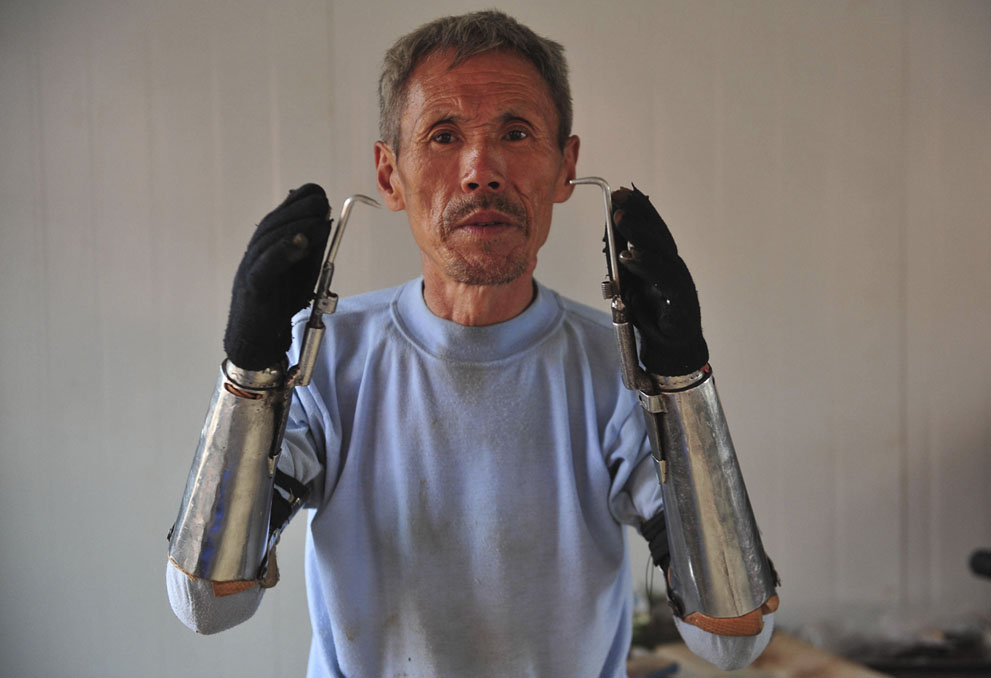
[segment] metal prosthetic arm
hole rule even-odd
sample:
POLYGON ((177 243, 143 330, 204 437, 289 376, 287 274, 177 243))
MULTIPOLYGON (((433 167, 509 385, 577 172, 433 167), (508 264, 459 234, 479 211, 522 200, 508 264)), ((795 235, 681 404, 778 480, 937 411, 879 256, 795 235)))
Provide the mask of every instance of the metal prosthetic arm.
POLYGON ((763 630, 763 616, 777 608, 776 576, 763 548, 708 361, 708 350, 702 335, 697 296, 692 279, 664 222, 640 191, 623 189, 613 194, 606 181, 593 177, 573 181, 600 186, 605 199, 608 272, 602 294, 610 303, 622 365, 624 386, 638 392, 656 464, 665 511, 643 525, 655 563, 665 571, 670 601, 679 621, 720 636, 755 636, 763 630), (634 326, 640 330, 640 360, 634 326), (616 246, 620 235, 627 247, 616 246), (613 197, 617 199, 618 211, 614 213, 613 197))
POLYGON ((777 577, 764 551, 711 371, 707 364, 703 369, 680 378, 649 376, 654 388, 639 393, 657 465, 663 500, 665 522, 671 557, 666 571, 672 608, 680 619, 704 630, 722 635, 743 636, 757 635, 763 627, 763 616, 777 609, 777 577))
POLYGON ((377 203, 363 195, 347 198, 325 259, 323 255, 330 227, 326 197, 320 188, 309 184, 294 192, 259 225, 237 274, 225 345, 229 358, 223 363, 189 476, 176 523, 169 535, 169 562, 192 580, 209 580, 214 596, 233 595, 257 586, 273 586, 278 578, 273 549, 283 529, 305 501, 308 488, 277 469, 293 387, 309 383, 325 327, 321 316, 336 309, 337 296, 329 290, 337 251, 353 202, 377 203), (287 370, 285 356, 289 337, 281 328, 309 300, 319 271, 314 302, 302 341, 299 364, 287 370))
MULTIPOLYGON (((276 470, 289 403, 290 390, 286 388, 286 371, 284 365, 264 370, 242 370, 228 360, 223 364, 189 475, 179 514, 170 537, 169 561, 188 576, 213 581, 215 594, 234 593, 266 580, 268 557, 282 525, 271 525, 271 520, 276 470)), ((301 506, 304 496, 294 497, 288 519, 301 506)))

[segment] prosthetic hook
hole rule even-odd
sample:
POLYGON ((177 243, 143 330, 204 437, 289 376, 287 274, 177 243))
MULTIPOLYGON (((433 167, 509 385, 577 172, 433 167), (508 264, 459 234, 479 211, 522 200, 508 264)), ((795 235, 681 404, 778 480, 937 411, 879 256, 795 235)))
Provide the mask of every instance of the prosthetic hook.
POLYGON ((762 614, 777 608, 776 577, 765 554, 709 365, 689 375, 666 376, 647 373, 639 362, 633 325, 621 292, 618 264, 631 253, 618 250, 615 238, 610 184, 597 176, 574 179, 570 183, 598 185, 604 195, 608 269, 601 291, 610 304, 625 386, 638 394, 658 471, 670 557, 667 578, 672 605, 680 618, 708 631, 730 635, 755 635, 763 627, 762 614))
POLYGON ((612 192, 610 186, 604 179, 597 177, 583 177, 569 181, 574 185, 597 185, 602 189, 606 216, 605 226, 608 254, 608 265, 606 277, 601 286, 602 297, 609 302, 622 366, 623 383, 629 390, 651 392, 655 390, 649 375, 642 368, 637 357, 635 332, 628 314, 628 310, 622 298, 618 268, 619 257, 615 240, 613 219, 612 192))
POLYGON ((339 297, 330 290, 336 255, 353 205, 358 202, 378 207, 377 201, 362 195, 353 195, 345 201, 319 276, 309 318, 301 342, 299 363, 286 371, 284 363, 262 370, 244 370, 226 360, 221 368, 214 394, 200 437, 176 523, 170 533, 169 561, 190 577, 206 579, 224 585, 229 593, 265 580, 269 557, 282 529, 304 502, 308 489, 291 478, 285 478, 277 469, 293 388, 308 385, 326 327, 321 316, 335 311, 339 297), (283 502, 273 522, 272 517, 274 485, 282 490, 275 497, 283 502))
POLYGON ((316 286, 314 299, 302 339, 299 362, 290 372, 287 387, 291 389, 298 385, 303 386, 308 385, 310 380, 322 339, 326 328, 322 318, 323 314, 331 314, 335 312, 339 298, 330 288, 334 272, 335 262, 340 243, 353 206, 357 202, 376 207, 381 207, 377 201, 365 195, 355 194, 345 200, 337 226, 329 243, 327 252, 316 286))

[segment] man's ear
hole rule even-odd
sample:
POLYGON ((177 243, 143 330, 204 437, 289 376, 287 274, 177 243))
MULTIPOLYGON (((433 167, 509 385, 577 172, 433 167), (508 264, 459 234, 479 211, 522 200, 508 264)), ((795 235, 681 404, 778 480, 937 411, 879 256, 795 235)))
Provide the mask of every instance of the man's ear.
POLYGON ((387 207, 393 211, 400 211, 405 209, 405 204, 400 177, 398 171, 396 155, 390 146, 382 141, 376 141, 374 148, 374 159, 376 168, 377 186, 379 193, 387 207))
POLYGON ((573 193, 574 187, 570 182, 576 177, 576 168, 580 144, 579 136, 573 135, 567 140, 563 151, 563 160, 559 182, 555 190, 554 197, 554 202, 561 203, 569 199, 573 193))

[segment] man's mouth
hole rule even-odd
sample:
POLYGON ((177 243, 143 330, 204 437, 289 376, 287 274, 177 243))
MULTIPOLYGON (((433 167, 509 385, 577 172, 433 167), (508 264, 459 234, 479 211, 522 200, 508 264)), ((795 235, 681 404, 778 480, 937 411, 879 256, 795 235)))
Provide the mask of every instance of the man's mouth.
POLYGON ((457 231, 465 232, 477 236, 498 234, 510 229, 515 229, 524 233, 528 231, 526 212, 522 206, 500 195, 456 199, 447 205, 443 216, 444 232, 449 235, 457 231))
POLYGON ((488 211, 483 211, 471 215, 467 218, 456 224, 456 228, 478 228, 501 227, 517 227, 518 224, 516 220, 500 212, 488 211))

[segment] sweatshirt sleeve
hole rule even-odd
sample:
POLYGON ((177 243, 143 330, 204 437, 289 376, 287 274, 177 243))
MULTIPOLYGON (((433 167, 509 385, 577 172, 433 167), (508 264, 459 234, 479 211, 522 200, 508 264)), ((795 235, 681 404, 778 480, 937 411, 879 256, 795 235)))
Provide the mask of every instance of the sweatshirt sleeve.
POLYGON ((774 625, 774 613, 763 616, 764 625, 761 632, 754 636, 726 636, 710 633, 674 617, 676 627, 689 649, 696 655, 723 670, 734 670, 748 666, 760 656, 770 641, 774 625))
MULTIPOLYGON (((175 615, 189 629, 202 634, 213 634, 229 629, 249 619, 258 608, 265 589, 257 583, 246 590, 218 595, 213 581, 189 576, 169 561, 166 570, 166 584, 169 601, 175 615)), ((312 492, 313 487, 318 485, 320 478, 320 467, 312 440, 304 422, 297 421, 293 416, 299 408, 295 398, 278 467, 282 471, 311 486, 311 497, 320 491, 312 492)), ((275 492, 285 492, 276 487, 275 492)))
POLYGON ((166 583, 170 604, 175 615, 186 626, 197 633, 212 634, 229 629, 245 621, 253 615, 259 606, 264 590, 259 584, 246 590, 228 595, 216 596, 212 581, 188 576, 172 564, 167 562, 166 583))
POLYGON ((657 514, 662 508, 661 491, 649 441, 638 402, 630 391, 622 391, 622 396, 617 403, 616 409, 607 427, 603 442, 605 460, 611 476, 611 485, 609 498, 611 514, 619 523, 637 527, 646 519, 657 514))

